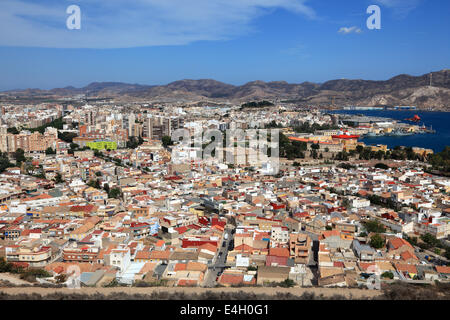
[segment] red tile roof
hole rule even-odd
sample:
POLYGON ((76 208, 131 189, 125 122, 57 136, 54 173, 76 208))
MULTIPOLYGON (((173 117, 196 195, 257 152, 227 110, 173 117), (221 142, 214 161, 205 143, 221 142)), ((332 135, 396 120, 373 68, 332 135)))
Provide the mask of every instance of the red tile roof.
POLYGON ((289 250, 286 248, 270 248, 269 251, 269 255, 273 256, 282 257, 289 257, 289 250))
POLYGON ((415 255, 408 251, 405 251, 401 253, 401 258, 406 261, 412 259, 417 260, 418 262, 418 258, 415 255))
POLYGON ((450 266, 435 266, 437 272, 439 273, 446 274, 450 274, 450 266))
POLYGON ((186 270, 187 265, 183 263, 177 263, 174 268, 174 271, 182 271, 186 270))
POLYGON ((392 238, 394 239, 390 239, 389 241, 393 248, 395 250, 403 246, 407 246, 411 248, 413 248, 411 244, 407 241, 401 238, 392 238))

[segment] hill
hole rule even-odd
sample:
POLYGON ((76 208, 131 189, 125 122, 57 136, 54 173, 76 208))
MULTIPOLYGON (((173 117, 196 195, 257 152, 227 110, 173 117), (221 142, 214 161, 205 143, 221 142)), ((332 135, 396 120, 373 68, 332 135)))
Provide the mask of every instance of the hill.
POLYGON ((174 100, 197 101, 204 100, 242 102, 267 99, 288 100, 303 105, 320 104, 325 105, 333 103, 339 106, 352 105, 372 106, 381 105, 415 105, 420 108, 431 108, 450 111, 450 69, 432 73, 432 86, 430 86, 430 73, 421 76, 399 75, 384 81, 377 81, 357 79, 353 80, 346 79, 332 80, 321 84, 308 82, 297 84, 291 84, 284 81, 269 82, 259 81, 253 81, 240 86, 228 84, 210 79, 191 80, 187 79, 173 82, 166 85, 149 85, 131 84, 116 82, 94 82, 82 88, 67 87, 48 90, 31 89, 21 90, 12 90, 4 93, 8 95, 23 96, 41 96, 45 95, 65 97, 81 94, 91 97, 124 97, 148 99, 158 101, 169 101, 174 100))

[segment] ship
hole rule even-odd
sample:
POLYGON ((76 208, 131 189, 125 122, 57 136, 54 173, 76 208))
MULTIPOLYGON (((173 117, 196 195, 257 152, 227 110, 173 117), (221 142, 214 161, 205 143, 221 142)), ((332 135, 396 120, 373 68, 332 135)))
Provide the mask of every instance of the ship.
POLYGON ((432 126, 429 127, 431 128, 427 128, 424 123, 420 128, 420 131, 418 132, 423 133, 428 133, 435 134, 436 132, 436 130, 433 130, 432 126))
POLYGON ((339 132, 339 134, 337 135, 333 135, 332 138, 335 139, 349 140, 354 139, 358 139, 361 137, 358 135, 351 135, 347 132, 349 131, 344 131, 346 132, 339 132))
POLYGON ((380 136, 376 133, 374 132, 370 132, 366 134, 366 137, 373 138, 371 137, 376 137, 380 136))
POLYGON ((406 121, 415 122, 416 122, 416 123, 421 121, 422 120, 418 115, 414 115, 414 117, 405 119, 406 121))
POLYGON ((413 134, 414 133, 408 132, 407 132, 400 130, 396 130, 392 132, 392 136, 408 136, 413 134))

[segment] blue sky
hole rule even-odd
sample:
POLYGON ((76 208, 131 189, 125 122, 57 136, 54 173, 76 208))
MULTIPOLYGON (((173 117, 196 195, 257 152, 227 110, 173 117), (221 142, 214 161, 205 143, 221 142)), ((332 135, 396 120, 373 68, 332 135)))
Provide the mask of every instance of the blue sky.
POLYGON ((417 75, 448 68, 450 60, 449 20, 450 1, 432 0, 119 0, 0 0, 0 90, 23 88, 49 88, 69 86, 81 87, 95 81, 115 81, 146 84, 165 84, 176 80, 211 78, 233 84, 243 84, 252 80, 300 82, 306 81, 321 82, 339 78, 383 80, 402 73, 417 75), (382 30, 370 30, 366 28, 367 6, 377 4, 381 7, 382 30), (66 8, 73 3, 81 8, 81 30, 66 29, 66 8))

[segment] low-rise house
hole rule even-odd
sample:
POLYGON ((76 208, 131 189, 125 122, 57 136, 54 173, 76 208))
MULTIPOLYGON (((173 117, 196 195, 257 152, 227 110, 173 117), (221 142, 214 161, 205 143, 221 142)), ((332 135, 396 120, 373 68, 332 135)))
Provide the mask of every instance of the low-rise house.
POLYGON ((288 267, 263 266, 259 266, 258 268, 257 277, 257 284, 259 285, 263 285, 267 283, 278 282, 276 283, 282 282, 289 278, 290 268, 288 267))
POLYGON ((327 245, 327 247, 332 248, 350 248, 353 240, 353 236, 346 233, 341 232, 338 230, 332 230, 328 231, 322 231, 320 236, 319 238, 320 242, 327 245))
POLYGON ((103 270, 98 270, 94 272, 87 272, 81 273, 80 278, 81 285, 92 287, 90 286, 96 286, 98 282, 102 279, 105 273, 105 271, 103 270))
POLYGON ((289 241, 289 256, 293 259, 295 263, 307 264, 309 261, 312 243, 310 237, 305 234, 301 234, 297 233, 297 234, 291 233, 289 241))
POLYGON ((413 255, 414 255, 414 249, 412 245, 407 241, 401 238, 396 237, 388 240, 387 246, 388 252, 388 257, 395 259, 400 259, 402 253, 407 252, 408 252, 413 255))
POLYGON ((289 250, 286 248, 269 248, 269 253, 266 259, 266 266, 287 266, 290 254, 289 256, 289 250))
POLYGON ((450 267, 448 266, 435 266, 436 271, 441 279, 446 279, 444 280, 450 279, 450 267))
POLYGON ((85 246, 81 247, 76 247, 70 246, 65 248, 64 247, 62 258, 63 256, 63 261, 68 262, 81 262, 96 263, 98 259, 99 249, 100 248, 94 247, 85 246))
POLYGON ((223 274, 219 276, 218 283, 222 285, 227 287, 234 286, 252 286, 256 285, 256 272, 247 272, 247 273, 240 270, 230 269, 232 270, 226 270, 223 274))
POLYGON ((47 246, 38 245, 33 247, 23 246, 17 246, 9 247, 7 246, 5 250, 6 254, 6 260, 10 262, 14 262, 27 263, 33 267, 41 267, 46 265, 50 262, 52 254, 51 247, 47 246))
POLYGON ((374 261, 376 253, 376 251, 368 245, 362 244, 357 240, 354 240, 352 244, 352 248, 356 256, 362 261, 374 261))
POLYGON ((415 265, 403 263, 395 263, 395 267, 399 274, 400 274, 406 279, 414 279, 418 274, 417 268, 415 265))
POLYGON ((158 250, 154 250, 150 252, 149 258, 149 262, 153 262, 161 264, 167 264, 169 261, 169 257, 171 256, 172 252, 169 250, 163 250, 165 251, 158 250))
POLYGON ((418 275, 419 279, 428 281, 432 281, 439 280, 439 275, 432 265, 417 265, 418 275))

